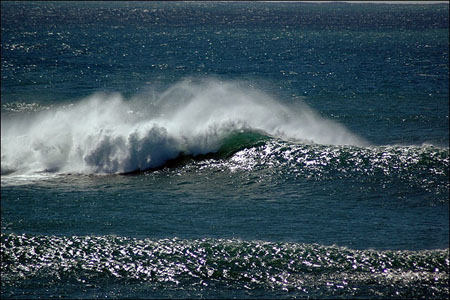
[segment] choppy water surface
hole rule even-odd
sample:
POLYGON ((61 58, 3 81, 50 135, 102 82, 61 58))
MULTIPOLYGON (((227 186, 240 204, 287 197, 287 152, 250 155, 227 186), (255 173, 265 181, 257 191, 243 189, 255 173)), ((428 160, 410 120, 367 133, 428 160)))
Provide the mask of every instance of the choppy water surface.
POLYGON ((1 221, 1 298, 359 298, 449 298, 449 273, 448 4, 435 5, 296 3, 72 2, 2 2, 1 221))
POLYGON ((334 246, 322 246, 315 244, 306 244, 218 239, 181 240, 177 239, 141 240, 109 236, 92 236, 63 238, 52 236, 34 236, 9 234, 2 237, 2 258, 4 266, 9 271, 2 276, 11 297, 16 289, 36 296, 35 289, 46 289, 47 294, 53 292, 57 281, 62 281, 63 287, 70 289, 74 286, 83 286, 74 296, 90 297, 112 295, 118 297, 126 296, 130 293, 140 296, 194 297, 200 295, 208 297, 274 297, 283 295, 321 297, 387 297, 391 298, 418 297, 445 297, 448 293, 448 250, 398 251, 351 250, 334 246))

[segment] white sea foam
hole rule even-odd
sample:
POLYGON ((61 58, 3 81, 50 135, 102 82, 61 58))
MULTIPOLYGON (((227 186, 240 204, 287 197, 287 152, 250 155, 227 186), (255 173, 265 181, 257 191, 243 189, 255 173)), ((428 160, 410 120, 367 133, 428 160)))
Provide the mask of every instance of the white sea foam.
POLYGON ((102 173, 117 173, 148 169, 163 165, 167 160, 175 158, 181 153, 195 155, 218 151, 225 136, 236 130, 253 130, 263 132, 268 135, 284 139, 323 144, 346 145, 363 145, 364 141, 336 122, 323 118, 305 105, 292 107, 282 104, 271 96, 255 89, 243 88, 234 82, 220 82, 212 79, 198 81, 186 80, 179 82, 157 97, 141 97, 134 99, 126 100, 119 94, 96 94, 70 106, 55 108, 25 117, 19 115, 2 120, 1 156, 3 174, 11 173, 20 174, 47 171, 51 172, 102 173))

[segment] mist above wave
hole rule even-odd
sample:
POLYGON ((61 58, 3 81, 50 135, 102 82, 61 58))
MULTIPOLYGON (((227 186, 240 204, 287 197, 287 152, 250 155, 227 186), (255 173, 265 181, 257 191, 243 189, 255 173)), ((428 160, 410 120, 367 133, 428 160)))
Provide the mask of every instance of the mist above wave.
POLYGON ((281 103, 269 95, 259 90, 241 87, 237 82, 222 82, 210 79, 196 81, 186 80, 177 83, 156 97, 148 95, 129 100, 124 99, 120 94, 95 94, 83 100, 65 107, 56 107, 31 115, 17 114, 2 121, 2 174, 14 172, 21 174, 35 172, 120 173, 156 168, 182 154, 194 156, 218 151, 226 137, 235 132, 244 131, 255 131, 272 137, 309 143, 340 145, 364 145, 364 141, 350 132, 342 125, 322 117, 304 104, 292 106, 281 103))

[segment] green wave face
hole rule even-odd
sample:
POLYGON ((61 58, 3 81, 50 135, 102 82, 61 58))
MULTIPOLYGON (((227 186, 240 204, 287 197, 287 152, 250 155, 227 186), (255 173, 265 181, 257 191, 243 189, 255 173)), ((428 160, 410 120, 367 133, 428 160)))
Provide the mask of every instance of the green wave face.
POLYGON ((234 131, 223 140, 219 149, 217 153, 217 158, 228 158, 230 157, 239 151, 250 148, 264 145, 268 141, 272 139, 269 135, 263 132, 259 131, 247 131, 241 130, 239 131, 234 131))
POLYGON ((25 290, 37 282, 51 290, 53 286, 83 284, 83 297, 102 296, 101 286, 107 284, 123 286, 116 296, 128 289, 152 291, 158 287, 160 296, 176 295, 177 290, 182 289, 185 295, 213 294, 216 289, 245 291, 248 295, 275 295, 279 292, 287 292, 288 297, 372 297, 376 295, 380 298, 443 298, 449 295, 448 281, 449 250, 395 251, 353 250, 335 246, 323 246, 312 244, 214 239, 183 240, 179 239, 143 240, 112 236, 78 236, 66 237, 2 234, 2 288, 7 296, 8 289, 25 290))

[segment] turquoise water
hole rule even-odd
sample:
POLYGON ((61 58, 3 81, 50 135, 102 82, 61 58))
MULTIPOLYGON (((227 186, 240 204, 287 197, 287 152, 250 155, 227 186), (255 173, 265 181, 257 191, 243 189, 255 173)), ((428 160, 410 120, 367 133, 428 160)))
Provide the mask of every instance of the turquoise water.
POLYGON ((448 21, 448 4, 434 5, 304 3, 72 2, 2 2, 1 229, 2 298, 383 298, 448 298, 449 246, 448 21))

